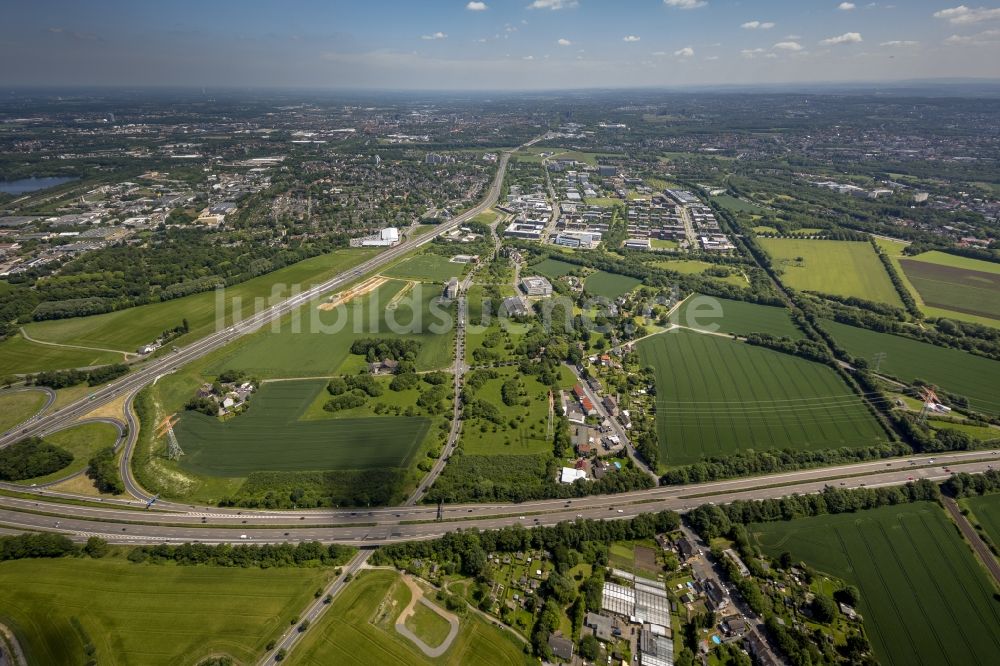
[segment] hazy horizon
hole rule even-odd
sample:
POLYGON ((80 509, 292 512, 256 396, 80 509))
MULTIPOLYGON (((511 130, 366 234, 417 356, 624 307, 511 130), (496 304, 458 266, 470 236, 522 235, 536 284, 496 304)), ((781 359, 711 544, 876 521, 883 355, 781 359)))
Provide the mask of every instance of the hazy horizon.
POLYGON ((750 4, 724 0, 638 0, 616 3, 593 0, 520 0, 407 2, 392 0, 366 2, 302 0, 287 3, 183 0, 167 6, 107 0, 83 4, 62 0, 46 0, 10 6, 0 29, 0 56, 6 64, 0 82, 4 87, 211 87, 276 89, 421 91, 543 91, 637 88, 647 89, 732 86, 781 86, 875 84, 940 79, 1000 79, 1000 8, 927 0, 900 3, 764 0, 750 4))

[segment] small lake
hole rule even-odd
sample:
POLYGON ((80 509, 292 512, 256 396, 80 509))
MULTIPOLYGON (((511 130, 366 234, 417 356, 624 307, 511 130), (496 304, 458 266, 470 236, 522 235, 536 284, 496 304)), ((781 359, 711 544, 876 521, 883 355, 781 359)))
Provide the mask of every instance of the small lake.
POLYGON ((74 177, 34 177, 10 181, 0 181, 0 193, 16 195, 42 190, 76 180, 74 177))

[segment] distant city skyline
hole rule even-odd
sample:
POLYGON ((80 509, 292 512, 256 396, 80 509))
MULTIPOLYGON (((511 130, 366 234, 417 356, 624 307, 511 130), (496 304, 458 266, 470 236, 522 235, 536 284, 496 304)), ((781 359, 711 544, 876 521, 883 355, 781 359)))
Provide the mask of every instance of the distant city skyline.
POLYGON ((105 0, 84 3, 59 0, 15 1, 4 9, 0 35, 0 86, 205 86, 427 90, 510 90, 887 81, 933 78, 1000 78, 1000 7, 944 1, 842 2, 831 0, 619 0, 435 0, 419 2, 401 0, 268 2, 257 0, 178 1, 167 4, 105 0))

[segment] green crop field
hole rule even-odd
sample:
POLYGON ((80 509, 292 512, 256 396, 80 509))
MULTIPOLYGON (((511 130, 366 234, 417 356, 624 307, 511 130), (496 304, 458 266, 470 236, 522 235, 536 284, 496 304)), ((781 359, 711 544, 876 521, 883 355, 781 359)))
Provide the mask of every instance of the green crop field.
POLYGON ((652 262, 652 266, 683 274, 701 275, 708 279, 741 287, 748 287, 748 281, 738 267, 731 267, 732 273, 724 278, 705 274, 706 270, 720 265, 698 260, 669 260, 652 262))
POLYGON ((867 330, 831 321, 823 321, 822 325, 831 333, 836 341, 853 356, 872 360, 874 353, 885 353, 880 365, 880 370, 910 383, 917 377, 932 383, 948 391, 968 398, 970 406, 979 411, 990 414, 1000 414, 1000 362, 973 355, 960 350, 945 348, 897 336, 867 330))
POLYGON ((663 462, 673 465, 693 463, 705 456, 716 456, 747 449, 763 450, 780 449, 814 450, 871 445, 885 440, 885 434, 862 402, 831 368, 796 357, 716 336, 679 329, 641 340, 638 349, 642 363, 655 368, 657 433, 663 462))
POLYGON ((581 269, 581 266, 549 258, 529 267, 527 272, 536 273, 553 280, 572 272, 581 269))
POLYGON ((25 390, 0 393, 0 432, 5 432, 12 427, 21 423, 35 415, 47 401, 47 395, 41 390, 25 390))
POLYGON ((698 329, 743 335, 750 333, 762 333, 795 339, 799 339, 803 337, 792 321, 789 310, 781 308, 696 294, 688 298, 675 313, 672 317, 672 321, 681 326, 698 329))
POLYGON ((97 664, 193 664, 212 654, 230 654, 240 663, 253 663, 262 653, 267 641, 278 637, 291 618, 311 601, 313 591, 324 583, 328 573, 322 569, 289 568, 255 569, 135 564, 116 558, 94 559, 65 558, 53 560, 29 559, 0 563, 0 621, 15 632, 31 664, 86 664, 85 645, 90 640, 95 647, 97 664))
MULTIPOLYGON (((213 292, 204 292, 172 300, 94 316, 30 323, 24 328, 32 338, 43 341, 103 348, 133 352, 140 345, 151 342, 165 330, 177 327, 186 317, 192 330, 175 344, 184 344, 215 331, 217 312, 217 295, 213 292)), ((226 289, 224 304, 226 317, 232 317, 234 299, 241 299, 244 314, 251 315, 255 299, 283 298, 288 296, 293 287, 305 288, 321 282, 373 256, 377 252, 369 249, 346 249, 308 259, 226 289)), ((0 348, 0 364, 12 362, 0 348)), ((63 350, 59 353, 73 352, 79 358, 79 351, 63 350)), ((17 348, 10 352, 17 358, 17 348)))
MULTIPOLYGON (((938 307, 974 315, 1000 319, 1000 272, 983 270, 976 270, 922 259, 923 254, 914 259, 899 258, 899 262, 909 281, 919 293, 924 303, 932 307, 938 307)), ((989 262, 975 262, 989 267, 989 262)))
POLYGON ((241 477, 256 471, 357 470, 407 467, 428 431, 430 420, 418 417, 377 417, 352 419, 298 420, 325 385, 324 381, 290 381, 265 384, 253 398, 248 412, 224 422, 201 413, 183 412, 174 431, 185 454, 180 460, 181 469, 212 476, 241 477))
POLYGON ((120 353, 99 351, 42 344, 26 340, 19 333, 0 341, 0 374, 4 375, 32 373, 40 371, 93 366, 122 362, 124 355, 120 353))
POLYGON ((303 308, 298 319, 292 316, 283 319, 277 329, 273 327, 236 341, 215 357, 207 371, 217 373, 225 369, 239 369, 263 378, 326 376, 356 372, 364 367, 365 359, 349 355, 351 346, 358 339, 374 337, 416 339, 422 343, 415 362, 418 370, 442 369, 451 363, 454 340, 453 312, 440 302, 441 290, 433 285, 417 284, 410 288, 403 281, 394 280, 385 283, 370 293, 333 310, 321 311, 314 302, 303 308), (401 299, 393 304, 393 298, 402 295, 401 299))
POLYGON ((640 280, 631 277, 603 271, 598 271, 589 275, 586 279, 584 285, 585 290, 592 295, 604 297, 610 299, 614 299, 627 293, 641 284, 640 280))
POLYGON ((378 664, 464 666, 518 666, 533 663, 524 653, 519 642, 471 612, 461 619, 461 628, 453 643, 442 656, 434 659, 426 657, 414 643, 395 631, 395 620, 411 598, 411 593, 394 571, 375 570, 361 573, 334 601, 332 606, 319 622, 309 629, 301 645, 289 655, 287 663, 294 665, 304 664, 322 666, 333 664, 341 666, 378 664))
POLYGON ((750 528, 765 552, 774 557, 786 551, 820 571, 858 586, 861 594, 860 610, 878 661, 888 666, 992 664, 1000 653, 1000 605, 993 597, 995 588, 940 507, 930 502, 901 506, 889 506, 867 511, 754 525, 750 528))
POLYGON ((971 497, 960 500, 960 504, 970 509, 977 521, 985 530, 991 541, 995 544, 1000 543, 1000 494, 991 494, 993 495, 977 496, 971 497))
POLYGON ((389 277, 444 283, 452 277, 461 277, 467 265, 449 261, 447 257, 430 253, 425 253, 410 258, 383 271, 382 275, 389 277))
POLYGON ((871 245, 867 242, 853 241, 802 240, 783 238, 759 238, 759 242, 772 258, 774 265, 782 271, 781 281, 790 287, 802 291, 812 291, 842 296, 851 296, 902 307, 902 302, 882 264, 871 245))
POLYGON ((118 429, 109 423, 97 422, 76 425, 44 436, 44 440, 68 451, 73 454, 73 460, 68 466, 49 475, 18 481, 23 485, 46 483, 67 477, 85 470, 91 457, 99 450, 115 444, 118 437, 118 429))

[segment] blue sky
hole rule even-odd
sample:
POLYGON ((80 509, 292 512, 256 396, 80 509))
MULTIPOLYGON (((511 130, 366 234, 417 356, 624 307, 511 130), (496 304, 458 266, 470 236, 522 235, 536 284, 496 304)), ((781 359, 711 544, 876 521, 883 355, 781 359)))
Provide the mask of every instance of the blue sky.
POLYGON ((898 0, 872 3, 825 0, 370 0, 175 0, 170 2, 13 0, 0 13, 0 85, 159 85, 422 89, 513 89, 895 80, 942 77, 1000 77, 1000 5, 958 4, 957 0, 898 0))

